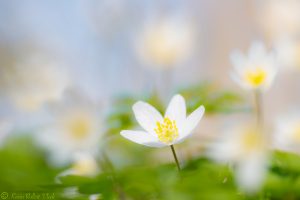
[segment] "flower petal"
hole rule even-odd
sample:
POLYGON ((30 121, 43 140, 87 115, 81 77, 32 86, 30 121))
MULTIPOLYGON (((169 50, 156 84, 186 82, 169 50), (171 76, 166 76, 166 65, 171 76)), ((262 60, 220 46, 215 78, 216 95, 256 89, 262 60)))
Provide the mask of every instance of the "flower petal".
POLYGON ((245 159, 240 162, 237 166, 237 181, 239 185, 245 192, 250 193, 257 192, 255 191, 259 190, 263 182, 267 168, 267 156, 262 153, 258 154, 254 154, 245 158, 245 159))
POLYGON ((263 60, 266 55, 266 49, 264 43, 260 41, 254 41, 251 45, 251 46, 248 53, 249 59, 251 62, 255 62, 263 60))
POLYGON ((173 97, 168 106, 167 110, 165 114, 165 117, 169 117, 171 120, 175 120, 177 124, 178 129, 181 130, 182 127, 185 119, 186 119, 186 106, 184 98, 180 95, 178 94, 173 97))
POLYGON ((233 73, 230 74, 231 79, 241 87, 245 89, 252 89, 252 87, 248 84, 246 84, 248 83, 240 78, 244 75, 233 73))
POLYGON ((243 55, 240 51, 237 50, 233 51, 230 55, 230 60, 234 68, 238 74, 241 74, 243 71, 246 65, 247 60, 244 54, 243 55))
POLYGON ((122 130, 120 134, 125 138, 133 142, 143 145, 151 147, 161 147, 166 146, 165 144, 161 143, 158 139, 154 138, 151 134, 143 131, 138 131, 124 130, 123 132, 122 130))
POLYGON ((176 142, 174 143, 178 143, 182 141, 186 138, 191 135, 192 132, 195 128, 201 119, 205 111, 205 110, 204 106, 200 106, 193 112, 189 115, 185 121, 184 126, 182 132, 178 133, 180 134, 176 142))
POLYGON ((236 160, 240 150, 235 140, 231 140, 231 137, 225 136, 226 137, 223 136, 217 141, 209 146, 206 155, 207 153, 207 156, 218 162, 223 163, 225 163, 236 160))
POLYGON ((139 101, 133 105, 133 109, 135 116, 136 119, 140 125, 142 127, 148 132, 152 134, 152 135, 156 137, 157 136, 154 131, 157 122, 159 122, 163 121, 163 117, 162 116, 154 107, 147 103, 139 101))

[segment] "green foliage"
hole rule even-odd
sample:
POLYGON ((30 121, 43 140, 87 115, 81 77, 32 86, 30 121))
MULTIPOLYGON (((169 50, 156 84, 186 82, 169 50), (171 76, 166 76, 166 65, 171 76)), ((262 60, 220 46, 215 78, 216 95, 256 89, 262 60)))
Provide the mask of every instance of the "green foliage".
POLYGON ((232 91, 222 89, 218 86, 212 83, 206 82, 204 83, 184 88, 178 91, 186 98, 187 104, 187 109, 189 113, 191 112, 201 105, 204 105, 206 109, 206 113, 214 114, 217 113, 228 113, 232 112, 243 111, 247 109, 243 104, 243 100, 241 96, 236 93, 232 91))
POLYGON ((81 192, 87 194, 102 193, 105 199, 112 199, 124 196, 128 199, 162 199, 166 200, 195 199, 249 199, 296 199, 300 199, 300 181, 299 177, 300 167, 300 157, 292 154, 280 152, 274 152, 268 174, 264 186, 261 191, 254 195, 248 195, 239 190, 235 184, 234 177, 231 169, 227 166, 216 164, 204 158, 200 158, 187 162, 182 171, 178 172, 174 164, 165 164, 153 167, 147 166, 133 166, 122 169, 114 173, 104 173, 87 183, 85 179, 79 182, 82 178, 74 177, 68 177, 62 184, 69 186, 68 182, 73 182, 77 184, 81 192))
MULTIPOLYGON (((33 144, 29 138, 25 137, 11 138, 0 151, 1 162, 0 169, 0 191, 32 191, 39 192, 46 191, 55 193, 58 199, 86 199, 93 194, 101 194, 102 199, 112 199, 153 200, 157 199, 162 200, 201 199, 217 200, 222 199, 272 199, 270 200, 285 199, 292 200, 300 199, 300 157, 295 154, 275 151, 271 157, 270 165, 264 186, 261 191, 254 195, 248 195, 239 190, 235 183, 234 175, 231 168, 225 165, 219 165, 205 158, 201 157, 190 160, 182 164, 182 171, 178 172, 174 163, 167 163, 163 164, 153 163, 152 149, 139 146, 141 151, 139 153, 131 154, 132 159, 141 160, 143 162, 130 162, 126 165, 105 171, 94 177, 76 176, 72 175, 60 177, 60 182, 55 182, 55 177, 66 168, 56 168, 47 164, 45 159, 47 155, 33 144), (75 188, 79 194, 69 198, 64 195, 64 191, 70 188, 75 188)), ((157 153, 160 149, 153 152, 157 153)), ((135 148, 133 151, 139 151, 135 148)))
POLYGON ((40 150, 31 142, 30 138, 24 137, 19 138, 12 138, 7 141, 3 149, 0 149, 0 157, 1 161, 0 168, 0 185, 1 189, 6 190, 28 190, 26 189, 42 190, 44 184, 54 184, 53 176, 57 175, 59 171, 56 169, 52 169, 47 163, 45 159, 46 155, 40 150))
POLYGON ((269 173, 267 177, 264 189, 265 196, 269 199, 300 199, 300 157, 295 154, 282 152, 276 151, 278 152, 274 152, 272 159, 272 164, 270 168, 269 173))
POLYGON ((30 137, 24 136, 19 136, 17 137, 10 138, 6 141, 5 145, 0 148, 0 192, 21 192, 36 192, 41 193, 45 192, 49 193, 54 194, 56 198, 64 199, 61 195, 64 188, 56 184, 54 180, 55 176, 63 169, 61 168, 55 168, 49 165, 46 160, 47 156, 43 151, 35 146, 30 137))

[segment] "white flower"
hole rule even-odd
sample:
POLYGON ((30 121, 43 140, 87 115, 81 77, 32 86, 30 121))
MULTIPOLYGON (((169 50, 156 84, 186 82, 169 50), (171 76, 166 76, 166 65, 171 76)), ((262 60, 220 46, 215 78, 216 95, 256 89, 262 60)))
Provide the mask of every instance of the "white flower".
POLYGON ((247 57, 240 52, 241 51, 236 51, 231 54, 231 61, 233 65, 234 69, 234 73, 232 75, 233 80, 237 82, 240 86, 246 89, 257 89, 264 90, 269 88, 273 81, 277 72, 277 67, 274 53, 272 52, 267 53, 263 43, 259 42, 254 42, 249 50, 247 57))
POLYGON ((100 109, 98 105, 93 104, 92 102, 83 100, 76 96, 70 95, 62 101, 50 107, 52 116, 49 123, 44 126, 37 135, 37 143, 48 150, 50 154, 50 160, 54 164, 59 165, 68 163, 72 161, 77 152, 85 152, 93 154, 97 154, 102 133, 100 109))
POLYGON ((80 196, 81 196, 80 192, 78 191, 78 187, 74 186, 66 188, 65 188, 62 193, 62 196, 66 198, 69 198, 74 199, 79 197, 80 196))
POLYGON ((0 68, 0 88, 5 96, 7 96, 14 104, 18 108, 28 111, 34 111, 40 108, 43 104, 48 102, 53 101, 60 99, 65 89, 69 86, 70 82, 64 67, 52 61, 43 58, 39 55, 35 55, 26 59, 22 62, 20 62, 13 66, 5 67, 0 68))
POLYGON ((89 200, 99 200, 103 199, 101 194, 94 194, 89 196, 89 200))
POLYGON ((295 113, 279 118, 274 136, 274 137, 275 142, 274 147, 281 150, 288 151, 296 153, 300 153, 300 114, 298 113, 295 113))
POLYGON ((185 60, 191 52, 193 41, 193 32, 190 26, 187 25, 187 22, 173 18, 166 18, 164 19, 160 19, 146 25, 145 29, 138 40, 138 52, 147 64, 148 62, 150 66, 159 69, 163 69, 175 67, 179 63, 185 60))
POLYGON ((185 139, 190 136, 196 126, 201 119, 204 113, 204 109, 203 105, 198 108, 187 117, 186 116, 186 107, 184 98, 180 95, 175 95, 172 99, 168 107, 164 117, 153 107, 147 103, 139 101, 133 105, 133 109, 136 119, 140 125, 146 131, 139 131, 125 130, 121 131, 121 135, 127 139, 139 144, 152 147, 162 147, 171 145, 182 142, 185 139))
POLYGON ((64 176, 71 175, 88 176, 92 176, 96 175, 99 171, 99 169, 96 161, 93 155, 90 154, 85 152, 79 152, 74 154, 74 159, 72 165, 72 167, 61 173, 56 177, 58 178, 64 176))
POLYGON ((266 149, 266 145, 265 140, 261 132, 255 131, 257 130, 252 128, 246 127, 233 128, 235 129, 230 130, 220 137, 218 141, 212 144, 209 149, 207 155, 218 162, 228 164, 226 163, 232 164, 235 170, 237 182, 241 189, 249 193, 257 191, 260 187, 263 182, 266 171, 268 158, 266 149))

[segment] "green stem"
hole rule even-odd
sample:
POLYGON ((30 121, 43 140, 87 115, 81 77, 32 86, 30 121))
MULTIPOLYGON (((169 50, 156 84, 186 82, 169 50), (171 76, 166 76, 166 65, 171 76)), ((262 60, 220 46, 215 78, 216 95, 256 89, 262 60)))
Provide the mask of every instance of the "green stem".
POLYGON ((262 95, 260 91, 258 90, 256 90, 254 94, 255 94, 255 106, 256 118, 256 122, 258 130, 260 130, 260 132, 263 128, 263 123, 264 119, 263 110, 262 99, 262 95))
POLYGON ((112 176, 112 181, 119 200, 126 200, 126 198, 125 193, 124 193, 120 184, 118 181, 117 176, 116 178, 115 170, 114 166, 112 162, 109 158, 107 154, 103 151, 102 154, 103 160, 104 162, 102 167, 104 168, 104 171, 108 168, 112 176))
POLYGON ((170 145, 174 158, 177 166, 178 171, 181 171, 180 165, 177 157, 175 149, 173 145, 170 145))

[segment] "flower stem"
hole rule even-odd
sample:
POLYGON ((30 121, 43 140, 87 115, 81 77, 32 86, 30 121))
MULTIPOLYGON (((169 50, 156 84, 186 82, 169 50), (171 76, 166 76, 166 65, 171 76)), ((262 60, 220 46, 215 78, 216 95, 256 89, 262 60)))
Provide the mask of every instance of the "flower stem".
MULTIPOLYGON (((103 161, 104 161, 103 165, 104 169, 106 165, 107 169, 108 168, 112 176, 112 180, 114 187, 115 190, 118 196, 118 199, 121 200, 126 200, 126 197, 118 180, 117 179, 115 172, 115 170, 114 166, 112 162, 108 156, 105 152, 104 150, 102 153, 103 161)), ((105 172, 105 169, 104 170, 105 172)))
POLYGON ((254 94, 255 96, 255 106, 256 118, 256 122, 258 130, 260 130, 260 132, 263 128, 263 120, 264 116, 263 113, 262 96, 261 92, 258 90, 256 90, 254 94))
POLYGON ((170 145, 174 158, 177 166, 178 171, 181 171, 180 165, 177 157, 175 149, 173 145, 170 145))

